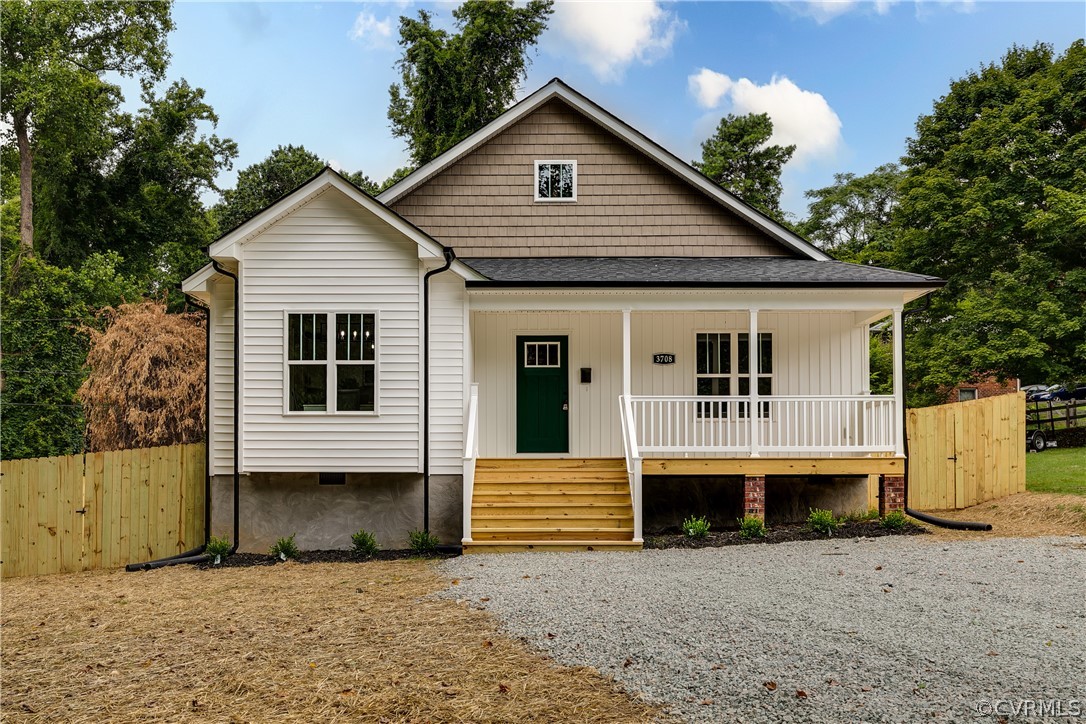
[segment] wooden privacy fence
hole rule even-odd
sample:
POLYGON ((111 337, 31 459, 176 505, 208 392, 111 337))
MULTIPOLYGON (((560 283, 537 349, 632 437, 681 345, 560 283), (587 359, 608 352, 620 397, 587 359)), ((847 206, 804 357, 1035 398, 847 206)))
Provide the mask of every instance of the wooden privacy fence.
POLYGON ((1025 491, 1026 456, 1025 433, 1025 395, 1018 393, 997 396, 983 399, 908 410, 907 431, 909 442, 909 506, 919 510, 941 510, 958 509, 1025 491))
POLYGON ((0 569, 3 577, 37 575, 116 567, 186 551, 204 542, 204 512, 205 460, 203 443, 94 453, 69 456, 8 461, 1 462, 3 532, 0 536, 0 569))

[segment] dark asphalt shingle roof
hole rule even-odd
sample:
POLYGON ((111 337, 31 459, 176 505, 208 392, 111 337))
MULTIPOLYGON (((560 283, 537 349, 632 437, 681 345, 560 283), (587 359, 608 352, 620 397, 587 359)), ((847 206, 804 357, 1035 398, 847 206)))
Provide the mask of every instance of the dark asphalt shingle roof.
POLYGON ((490 280, 469 282, 473 286, 695 286, 715 287, 812 286, 937 287, 944 285, 943 280, 930 276, 841 262, 777 257, 731 257, 727 258, 675 257, 537 257, 533 258, 465 258, 459 259, 490 280))

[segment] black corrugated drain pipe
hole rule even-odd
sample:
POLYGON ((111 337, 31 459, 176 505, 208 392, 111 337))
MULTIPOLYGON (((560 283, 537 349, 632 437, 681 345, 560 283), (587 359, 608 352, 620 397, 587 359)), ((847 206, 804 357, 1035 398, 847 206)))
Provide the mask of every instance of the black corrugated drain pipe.
MULTIPOLYGON (((989 531, 993 528, 990 523, 951 520, 930 515, 907 507, 909 486, 909 466, 907 462, 904 469, 904 485, 903 496, 906 504, 905 513, 910 516, 924 522, 944 528, 960 530, 989 531)), ((904 372, 905 346, 905 320, 909 315, 930 309, 931 296, 927 295, 923 306, 903 311, 901 317, 901 328, 898 332, 898 342, 900 346, 902 363, 902 390, 907 386, 904 372)), ((907 430, 907 409, 903 404, 901 412, 901 426, 903 437, 905 455, 907 461, 909 455, 909 444, 907 430)))
POLYGON ((444 266, 425 272, 423 283, 423 325, 424 329, 423 362, 423 380, 422 384, 423 400, 423 495, 424 531, 430 533, 429 518, 430 452, 429 448, 430 422, 430 390, 429 379, 430 357, 429 353, 430 343, 430 290, 429 281, 431 277, 449 270, 456 257, 453 247, 444 246, 442 250, 445 262, 444 266))

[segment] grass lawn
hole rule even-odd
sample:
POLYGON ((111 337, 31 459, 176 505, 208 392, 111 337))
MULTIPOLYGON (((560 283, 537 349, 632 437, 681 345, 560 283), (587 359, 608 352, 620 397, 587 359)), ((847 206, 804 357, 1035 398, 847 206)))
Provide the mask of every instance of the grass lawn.
POLYGON ((1027 458, 1027 491, 1042 493, 1073 494, 1086 496, 1086 448, 1055 448, 1039 453, 1028 453, 1027 458))

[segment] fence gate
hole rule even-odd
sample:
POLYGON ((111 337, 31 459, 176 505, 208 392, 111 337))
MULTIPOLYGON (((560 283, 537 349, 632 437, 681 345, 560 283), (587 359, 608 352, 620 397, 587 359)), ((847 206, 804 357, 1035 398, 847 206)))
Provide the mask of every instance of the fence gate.
POLYGON ((185 551, 203 541, 204 501, 204 456, 202 443, 3 462, 0 466, 2 489, 3 529, 0 538, 0 562, 3 577, 64 573, 100 568, 111 568, 185 551))
POLYGON ((1008 394, 984 399, 909 410, 907 432, 909 440, 909 506, 921 510, 941 510, 958 509, 1025 491, 1025 400, 1023 394, 1008 394))

